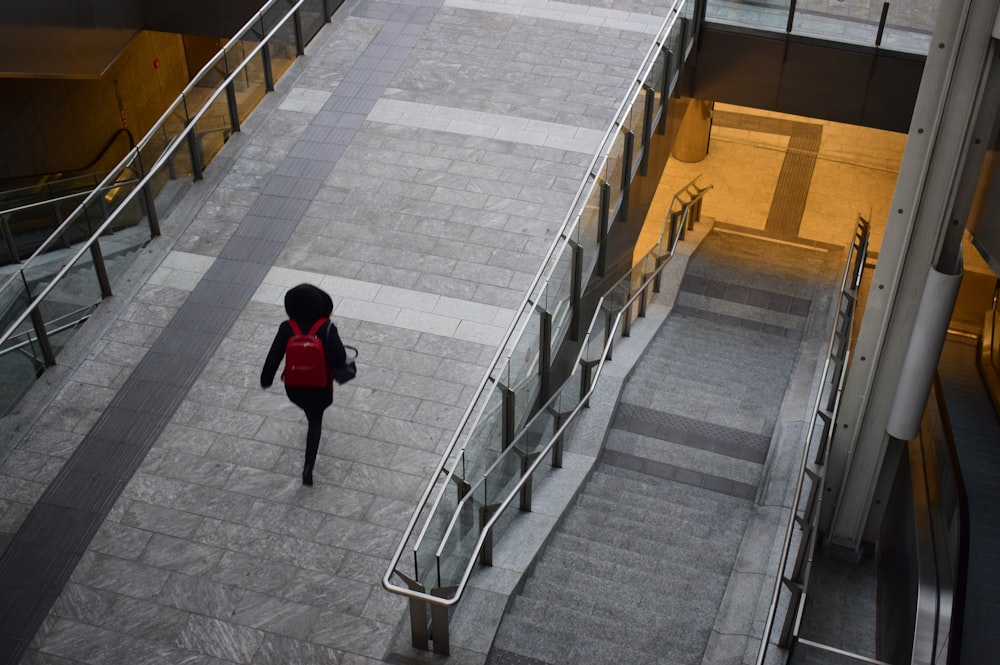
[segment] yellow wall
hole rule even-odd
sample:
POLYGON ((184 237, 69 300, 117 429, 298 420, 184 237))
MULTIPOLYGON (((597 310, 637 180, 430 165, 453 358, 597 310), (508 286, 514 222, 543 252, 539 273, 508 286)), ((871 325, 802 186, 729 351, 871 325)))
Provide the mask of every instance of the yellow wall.
MULTIPOLYGON (((188 82, 186 61, 181 34, 143 31, 137 34, 99 80, 0 79, 0 144, 0 181, 55 172, 69 171, 83 167, 95 159, 114 133, 126 125, 137 140, 145 134, 188 82), (118 101, 120 95, 124 117, 118 101)), ((106 171, 124 155, 129 142, 122 136, 103 163, 93 168, 106 171)), ((11 182, 0 182, 0 188, 11 187, 11 182)))

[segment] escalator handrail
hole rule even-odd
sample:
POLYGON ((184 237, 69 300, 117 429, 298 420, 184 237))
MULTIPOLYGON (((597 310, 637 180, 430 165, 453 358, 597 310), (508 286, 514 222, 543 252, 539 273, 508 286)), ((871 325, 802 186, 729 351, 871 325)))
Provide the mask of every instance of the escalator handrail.
POLYGON ((955 484, 958 509, 958 532, 955 564, 952 585, 952 604, 950 622, 949 648, 947 658, 947 665, 960 665, 965 603, 967 588, 969 549, 970 545, 969 523, 970 519, 968 495, 961 471, 961 467, 950 419, 939 375, 935 372, 934 383, 934 390, 952 471, 952 479, 955 484))
POLYGON ((46 178, 52 176, 61 176, 67 173, 73 173, 80 174, 61 178, 50 182, 46 181, 43 185, 32 185, 0 191, 0 200, 7 198, 11 194, 23 191, 29 192, 44 186, 49 186, 62 182, 94 175, 86 172, 101 162, 107 153, 122 134, 126 135, 129 141, 129 152, 135 147, 134 136, 128 128, 124 127, 116 130, 94 158, 82 167, 49 172, 15 176, 0 179, 0 186, 5 182, 46 178))

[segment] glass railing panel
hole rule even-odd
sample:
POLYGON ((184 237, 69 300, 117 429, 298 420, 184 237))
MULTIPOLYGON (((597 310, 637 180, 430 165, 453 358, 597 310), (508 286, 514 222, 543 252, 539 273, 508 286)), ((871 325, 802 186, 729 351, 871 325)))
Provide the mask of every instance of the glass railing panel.
MULTIPOLYGON (((271 57, 274 80, 278 80, 296 59, 296 39, 293 21, 289 20, 280 25, 275 33, 268 43, 267 47, 271 57)), ((264 28, 269 31, 273 30, 289 8, 277 3, 264 15, 264 28)))
POLYGON ((201 154, 201 160, 203 164, 208 164, 222 148, 232 135, 233 127, 230 119, 228 102, 226 95, 220 95, 209 105, 196 124, 194 131, 197 147, 201 154))
POLYGON ((109 279, 114 284, 117 278, 127 269, 136 253, 151 237, 148 219, 145 214, 138 195, 122 207, 111 226, 116 230, 112 233, 105 233, 99 241, 109 279))
MULTIPOLYGON (((238 113, 241 120, 245 120, 267 92, 265 72, 262 54, 258 54, 247 62, 239 71, 233 82, 237 103, 238 113)), ((237 66, 255 44, 243 41, 242 48, 228 56, 235 61, 232 66, 237 66)))
MULTIPOLYGON (((178 165, 190 169, 190 153, 185 141, 174 146, 166 161, 150 176, 147 185, 148 194, 152 199, 159 219, 164 219, 169 216, 188 190, 194 185, 191 177, 178 177, 177 172, 178 165)), ((159 150, 162 154, 162 145, 159 150)), ((146 164, 145 158, 142 164, 146 164)))
POLYGON ((470 484, 474 484, 486 470, 503 448, 503 387, 493 386, 484 394, 484 407, 478 421, 470 434, 465 446, 465 453, 460 460, 455 472, 460 478, 464 478, 470 484))
POLYGON ((514 347, 508 362, 507 385, 514 393, 515 428, 522 425, 534 404, 540 385, 539 364, 541 341, 541 310, 534 309, 514 347))
MULTIPOLYGON (((259 34, 262 38, 281 24, 283 18, 290 8, 295 4, 295 0, 289 0, 287 4, 277 3, 266 9, 254 27, 254 31, 259 31, 259 34)), ((284 26, 291 26, 291 21, 288 21, 284 26)))
POLYGON ((489 475, 482 484, 485 490, 485 506, 496 506, 503 502, 513 491, 522 474, 522 458, 518 449, 512 448, 504 455, 500 457, 490 471, 489 475))
POLYGON ((573 275, 573 263, 574 249, 570 244, 566 243, 556 258, 554 267, 540 302, 542 308, 552 316, 552 339, 550 351, 554 352, 557 348, 567 329, 570 319, 570 315, 573 275))
POLYGON ((881 3, 876 10, 874 5, 866 5, 862 11, 855 12, 851 9, 850 4, 845 2, 809 11, 797 10, 793 18, 792 29, 793 34, 861 45, 874 45, 876 41, 881 3), (876 13, 873 19, 868 17, 869 9, 873 9, 876 13))
POLYGON ((914 53, 925 54, 929 52, 930 43, 939 12, 942 0, 931 0, 927 2, 912 3, 896 2, 890 4, 882 37, 881 46, 888 49, 914 53))
POLYGON ((746 27, 768 30, 784 31, 786 27, 790 4, 790 0, 761 0, 752 4, 745 3, 741 0, 707 0, 705 17, 706 21, 724 23, 746 27))
MULTIPOLYGON (((45 206, 34 206, 11 213, 7 217, 7 219, 17 253, 22 261, 26 259, 55 231, 64 215, 68 215, 76 205, 72 201, 45 206)), ((79 200, 73 199, 77 205, 79 200)))
MULTIPOLYGON (((139 160, 147 170, 152 168, 169 147, 182 133, 188 122, 187 104, 179 104, 165 116, 160 130, 151 136, 139 146, 139 160)), ((169 156, 166 164, 171 178, 191 178, 194 173, 189 145, 186 138, 175 143, 173 151, 169 156)))
POLYGON ((610 207, 613 213, 620 203, 623 187, 623 180, 625 169, 623 162, 624 156, 625 130, 620 129, 613 134, 613 141, 610 148, 602 177, 610 187, 610 207))
MULTIPOLYGON (((302 5, 299 11, 300 20, 302 25, 303 39, 307 44, 317 34, 324 24, 326 18, 323 14, 323 3, 319 0, 309 0, 302 5)), ((331 13, 337 5, 337 0, 331 0, 328 6, 331 13)))
POLYGON ((580 355, 581 361, 588 363, 598 363, 604 354, 605 346, 615 315, 603 300, 595 314, 580 355))
MULTIPOLYGON (((5 353, 0 348, 0 375, 4 376, 4 381, 0 382, 0 417, 7 415, 32 386, 37 378, 39 370, 39 365, 33 358, 41 356, 41 351, 31 346, 23 346, 5 353)), ((11 337, 10 342, 19 344, 25 340, 22 336, 11 337)))
POLYGON ((646 88, 640 88, 630 109, 628 116, 628 126, 630 130, 634 135, 634 145, 632 170, 628 176, 630 178, 637 168, 642 155, 645 121, 646 88))
MULTIPOLYGON (((628 286, 627 291, 630 297, 635 294, 639 293, 642 288, 646 278, 652 274, 652 270, 647 270, 647 260, 651 257, 648 253, 635 265, 626 278, 628 286)), ((633 321, 640 316, 641 302, 642 298, 638 296, 630 306, 630 314, 633 321)))
MULTIPOLYGON (((927 53, 938 11, 942 0, 931 0, 927 2, 860 3, 842 2, 797 4, 792 17, 792 34, 866 46, 876 46, 883 8, 887 3, 888 11, 880 44, 882 48, 922 54, 927 53)), ((706 21, 781 32, 787 31, 791 4, 789 0, 764 0, 747 4, 741 0, 707 0, 706 21)))
MULTIPOLYGON (((556 428, 556 414, 559 408, 553 408, 553 404, 557 407, 562 401, 557 399, 551 404, 549 409, 543 409, 530 422, 516 443, 517 448, 526 455, 541 451, 551 440, 556 428)), ((569 386, 567 381, 560 389, 564 389, 569 386)))
POLYGON ((644 81, 647 88, 647 94, 653 94, 655 103, 654 108, 654 116, 658 107, 663 103, 664 73, 668 56, 662 50, 655 59, 644 81))
POLYGON ((427 519, 425 535, 414 552, 415 572, 418 581, 429 589, 440 585, 438 574, 438 559, 437 554, 452 517, 459 505, 459 495, 457 487, 453 486, 443 488, 437 510, 427 519))
POLYGON ((668 55, 668 59, 675 71, 682 65, 681 54, 681 37, 682 31, 680 21, 672 25, 669 30, 664 41, 664 46, 673 56, 668 55))
POLYGON ((54 352, 57 354, 67 340, 64 335, 59 338, 60 329, 73 324, 88 315, 101 300, 100 288, 91 254, 87 252, 71 267, 64 278, 47 294, 40 307, 54 352))
POLYGON ((454 515, 455 519, 447 538, 441 545, 437 553, 436 565, 440 568, 440 586, 454 585, 459 582, 471 558, 482 529, 482 520, 481 511, 485 503, 486 490, 485 485, 481 484, 472 490, 471 495, 459 506, 457 516, 453 510, 448 515, 449 519, 454 515))
POLYGON ((598 253, 600 224, 600 207, 601 193, 600 180, 597 180, 586 196, 586 202, 580 213, 577 230, 574 236, 583 251, 583 274, 585 279, 589 276, 596 261, 598 253))

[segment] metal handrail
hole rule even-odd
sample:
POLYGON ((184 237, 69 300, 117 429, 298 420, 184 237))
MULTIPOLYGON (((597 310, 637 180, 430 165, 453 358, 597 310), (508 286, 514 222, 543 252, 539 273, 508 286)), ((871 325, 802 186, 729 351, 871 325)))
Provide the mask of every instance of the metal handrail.
MULTIPOLYGON (((52 333, 58 333, 72 328, 88 320, 90 316, 93 306, 80 308, 72 312, 52 320, 48 322, 48 325, 56 325, 51 330, 52 333), (78 315, 78 317, 66 323, 57 324, 59 322, 78 315), (80 312, 87 312, 86 314, 80 315, 80 312)), ((25 347, 33 345, 38 340, 37 336, 33 337, 30 330, 11 336, 14 338, 21 336, 26 337, 25 341, 13 344, 4 348, 0 348, 0 357, 25 347)))
MULTIPOLYGON (((547 444, 537 453, 537 457, 523 472, 521 477, 483 526, 458 584, 454 585, 451 597, 442 597, 396 585, 390 580, 395 571, 395 565, 390 566, 381 581, 386 590, 406 596, 412 600, 419 600, 445 607, 453 606, 459 601, 483 548, 485 540, 491 533, 493 527, 531 478, 536 470, 588 403, 597 386, 597 381, 614 345, 616 333, 622 328, 624 317, 638 299, 653 287, 670 260, 661 262, 650 272, 644 276, 643 282, 622 306, 611 325, 606 331, 607 338, 587 392, 579 398, 579 402, 560 427, 551 435, 547 444)), ((446 533, 446 537, 454 528, 461 511, 461 507, 473 499, 476 489, 485 483, 490 471, 498 466, 507 455, 515 454, 516 446, 512 443, 491 465, 476 484, 469 489, 457 505, 446 533)), ((587 342, 595 332, 595 327, 602 314, 601 305, 622 282, 631 280, 632 269, 627 274, 605 293, 599 302, 581 347, 576 366, 580 366, 580 362, 588 347, 587 342)), ((693 203, 698 202, 710 187, 703 189, 691 203, 685 205, 682 215, 682 224, 678 224, 670 243, 668 253, 672 255, 681 236, 693 203)), ((645 264, 646 260, 658 249, 659 245, 652 249, 636 263, 637 267, 645 264)), ((529 431, 527 425, 515 438, 515 442, 529 431)), ((546 406, 561 395, 557 390, 546 406)), ((575 375, 575 371, 564 385, 568 385, 575 375)), ((442 543, 437 553, 441 554, 442 543)))
MULTIPOLYGON (((556 238, 543 259, 542 264, 528 288, 517 315, 507 329, 485 375, 478 385, 473 399, 461 418, 455 434, 447 445, 430 477, 435 480, 440 477, 471 419, 473 430, 480 419, 481 413, 474 416, 478 399, 506 366, 521 334, 514 335, 519 328, 522 333, 530 318, 532 304, 549 279, 557 263, 552 261, 557 249, 566 244, 586 205, 587 196, 596 182, 609 155, 615 133, 623 127, 627 114, 650 72, 660 51, 663 47, 683 6, 689 0, 672 0, 671 5, 638 73, 629 92, 621 103, 592 160, 586 175, 578 189, 573 202, 556 238)), ((432 479, 426 486, 418 501, 390 563, 386 578, 395 569, 436 484, 432 479)), ((429 525, 429 520, 421 529, 414 548, 419 547, 429 525)), ((429 512, 434 515, 440 503, 442 494, 438 493, 429 512)), ((464 446, 458 453, 464 453, 464 446)))
MULTIPOLYGON (((847 291, 856 291, 860 283, 867 255, 869 238, 869 223, 860 216, 855 233, 856 242, 852 242, 848 254, 835 307, 836 315, 828 341, 826 354, 817 395, 807 431, 807 435, 796 480, 793 503, 784 535, 778 570, 758 653, 756 665, 763 665, 769 647, 783 582, 796 522, 801 506, 804 484, 819 413, 826 411, 821 406, 824 395, 824 387, 831 377, 830 371, 838 336, 842 325, 845 337, 842 350, 843 356, 838 363, 839 378, 834 388, 836 396, 831 415, 834 419, 839 406, 839 395, 842 390, 846 364, 850 353, 850 322, 853 318, 855 304, 852 300, 847 314, 841 310, 847 291)), ((825 448, 824 458, 819 462, 824 468, 829 449, 828 442, 820 442, 825 448)), ((822 501, 822 491, 816 491, 813 495, 817 505, 822 501)), ((814 540, 810 544, 810 551, 815 544, 814 533, 808 536, 814 540)), ((792 612, 797 609, 791 605, 787 611, 792 612)), ((814 482, 822 484, 822 477, 814 482)), ((814 517, 819 513, 813 508, 814 517)))
MULTIPOLYGON (((95 193, 107 192, 120 187, 141 182, 136 177, 128 180, 117 180, 107 187, 98 186, 95 188, 89 188, 85 191, 80 191, 26 204, 21 205, 11 208, 0 210, 0 216, 6 215, 10 215, 36 208, 50 206, 55 204, 85 197, 89 198, 95 193)), ((63 229, 65 222, 49 236, 58 234, 63 229)))
MULTIPOLYGON (((5 342, 56 286, 75 264, 93 245, 126 207, 172 156, 174 148, 180 141, 185 140, 215 101, 258 53, 267 46, 270 40, 298 10, 305 0, 298 0, 266 35, 261 36, 260 40, 250 52, 216 88, 180 132, 166 143, 160 155, 134 188, 125 196, 118 206, 63 266, 27 307, 0 336, 0 345, 5 342)), ((104 179, 85 201, 81 203, 39 248, 23 264, 21 270, 10 275, 0 287, 0 293, 7 289, 66 229, 102 191, 112 186, 117 175, 129 167, 133 160, 139 160, 141 151, 165 125, 175 110, 186 101, 186 97, 206 73, 226 57, 228 45, 203 67, 150 130, 104 179)), ((244 26, 229 44, 238 44, 240 39, 258 22, 263 20, 265 13, 282 0, 270 0, 244 26)))

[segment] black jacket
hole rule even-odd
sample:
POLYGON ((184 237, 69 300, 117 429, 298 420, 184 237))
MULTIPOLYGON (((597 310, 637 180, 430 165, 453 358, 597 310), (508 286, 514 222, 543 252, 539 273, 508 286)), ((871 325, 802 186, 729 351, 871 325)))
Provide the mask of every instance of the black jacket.
MULTIPOLYGON (((285 296, 285 309, 290 318, 295 320, 305 334, 318 319, 331 317, 333 306, 330 296, 317 287, 309 284, 303 284, 290 289, 285 296)), ((279 366, 284 356, 287 343, 294 334, 288 321, 283 321, 279 327, 264 363, 260 379, 261 386, 266 388, 272 385, 279 366)), ((342 366, 346 360, 346 353, 335 324, 331 321, 319 329, 317 335, 323 340, 328 367, 342 366)), ((292 401, 303 408, 321 406, 325 408, 332 400, 332 371, 329 388, 286 388, 286 392, 292 401)))

